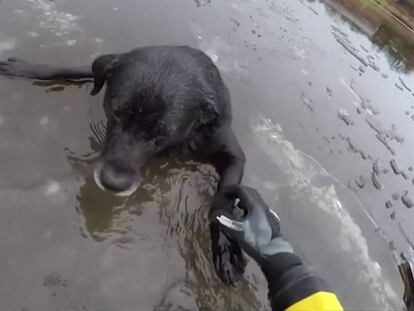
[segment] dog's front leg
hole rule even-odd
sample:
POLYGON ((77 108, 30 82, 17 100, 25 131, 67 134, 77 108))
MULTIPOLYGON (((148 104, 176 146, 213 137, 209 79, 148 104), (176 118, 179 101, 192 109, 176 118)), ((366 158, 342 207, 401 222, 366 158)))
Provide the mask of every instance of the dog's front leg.
MULTIPOLYGON (((227 186, 239 184, 242 179, 244 170, 245 158, 244 154, 235 135, 229 126, 220 129, 210 140, 205 149, 209 151, 209 159, 216 169, 220 176, 220 180, 218 186, 218 193, 227 186)), ((241 250, 237 243, 228 238, 225 233, 221 230, 217 220, 212 219, 210 224, 211 242, 213 257, 214 268, 219 278, 226 284, 232 284, 243 274, 246 263, 241 250)))

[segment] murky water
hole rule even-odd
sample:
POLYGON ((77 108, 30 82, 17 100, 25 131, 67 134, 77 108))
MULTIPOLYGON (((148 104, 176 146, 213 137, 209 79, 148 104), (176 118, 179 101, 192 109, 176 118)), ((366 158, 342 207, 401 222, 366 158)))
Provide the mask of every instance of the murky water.
MULTIPOLYGON (((324 276, 339 295, 347 309, 402 309, 402 290, 392 251, 410 253, 414 232, 412 225, 414 190, 413 180, 414 77, 395 70, 388 57, 363 34, 321 3, 295 0, 283 1, 236 0, 232 1, 178 0, 133 1, 97 0, 90 1, 2 0, 0 4, 0 59, 12 56, 43 63, 76 65, 89 63, 98 55, 153 44, 186 44, 200 48, 210 55, 222 71, 233 97, 234 127, 248 158, 244 183, 256 187, 281 216, 283 231, 306 261, 324 276)), ((0 198, 0 310, 153 310, 171 299, 204 310, 268 310, 265 282, 254 263, 249 262, 245 280, 233 289, 220 284, 212 269, 206 215, 217 177, 213 169, 205 164, 166 158, 154 160, 149 166, 143 186, 131 198, 119 198, 99 190, 92 178, 92 164, 98 153, 104 132, 101 97, 89 97, 90 84, 81 86, 0 79, 0 198)))

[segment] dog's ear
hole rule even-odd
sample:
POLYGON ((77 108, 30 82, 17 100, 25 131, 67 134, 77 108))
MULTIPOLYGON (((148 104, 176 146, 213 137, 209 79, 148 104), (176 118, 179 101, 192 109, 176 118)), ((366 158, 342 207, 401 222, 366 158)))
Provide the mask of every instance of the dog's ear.
POLYGON ((92 97, 93 96, 99 93, 105 83, 105 82, 110 74, 111 70, 114 69, 118 62, 119 57, 115 54, 104 55, 99 57, 93 62, 92 67, 92 71, 94 78, 94 86, 91 92, 92 97))

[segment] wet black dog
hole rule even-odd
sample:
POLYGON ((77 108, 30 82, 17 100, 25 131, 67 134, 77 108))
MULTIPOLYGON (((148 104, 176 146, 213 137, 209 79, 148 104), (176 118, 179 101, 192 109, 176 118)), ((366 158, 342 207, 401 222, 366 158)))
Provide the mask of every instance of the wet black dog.
MULTIPOLYGON (((220 176, 218 191, 224 186, 241 183, 245 159, 236 137, 231 129, 231 113, 230 96, 217 68, 208 56, 198 50, 183 46, 153 46, 136 49, 128 53, 104 55, 96 59, 90 67, 69 68, 35 64, 16 59, 0 62, 0 72, 3 76, 47 80, 64 80, 93 79, 94 85, 91 95, 97 95, 106 82, 104 107, 107 118, 107 133, 101 159, 95 170, 95 180, 102 187, 119 194, 132 193, 139 185, 143 171, 148 160, 161 152, 174 148, 189 151, 200 156, 214 165, 220 176)), ((219 277, 226 283, 230 283, 243 272, 245 264, 240 248, 222 233, 215 222, 210 224, 214 265, 219 277)))

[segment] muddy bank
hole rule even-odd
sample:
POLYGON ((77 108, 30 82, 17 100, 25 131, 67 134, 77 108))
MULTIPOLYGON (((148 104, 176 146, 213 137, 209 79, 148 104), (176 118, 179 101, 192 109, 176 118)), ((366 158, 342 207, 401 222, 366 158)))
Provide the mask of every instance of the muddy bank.
POLYGON ((375 44, 386 51, 390 60, 396 68, 400 70, 409 71, 414 68, 414 18, 409 10, 396 4, 391 4, 387 1, 361 0, 327 0, 326 3, 335 9, 340 11, 353 23, 369 36, 375 44))

